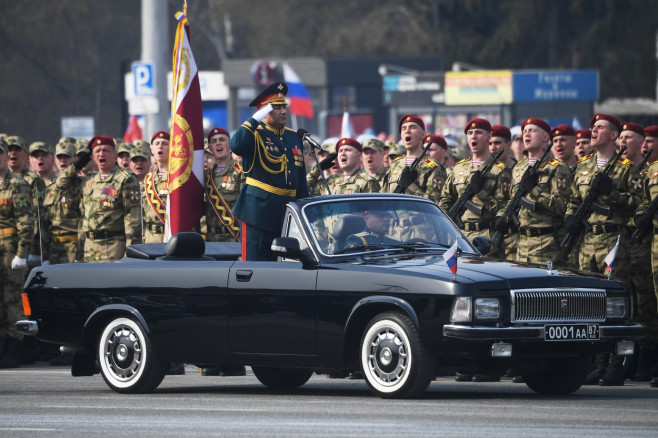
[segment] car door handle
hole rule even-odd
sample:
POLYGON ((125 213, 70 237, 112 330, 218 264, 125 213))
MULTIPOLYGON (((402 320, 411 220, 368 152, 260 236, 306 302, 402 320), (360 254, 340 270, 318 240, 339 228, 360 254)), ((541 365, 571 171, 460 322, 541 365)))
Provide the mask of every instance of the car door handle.
POLYGON ((250 281, 251 277, 252 277, 253 271, 243 270, 238 270, 236 273, 236 280, 240 282, 245 282, 250 281))

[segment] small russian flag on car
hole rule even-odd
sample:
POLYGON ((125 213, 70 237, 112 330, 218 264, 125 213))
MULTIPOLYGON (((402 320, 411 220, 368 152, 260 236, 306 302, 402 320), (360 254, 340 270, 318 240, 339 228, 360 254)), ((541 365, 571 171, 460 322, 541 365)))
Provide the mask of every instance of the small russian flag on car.
POLYGON ((613 269, 616 256, 619 246, 620 236, 618 236, 616 243, 612 250, 609 253, 604 260, 607 265, 606 270, 605 268, 605 273, 609 278, 613 269))
POLYGON ((443 258, 446 263, 453 274, 456 276, 457 270, 457 257, 458 243, 456 240, 455 243, 443 254, 443 258))

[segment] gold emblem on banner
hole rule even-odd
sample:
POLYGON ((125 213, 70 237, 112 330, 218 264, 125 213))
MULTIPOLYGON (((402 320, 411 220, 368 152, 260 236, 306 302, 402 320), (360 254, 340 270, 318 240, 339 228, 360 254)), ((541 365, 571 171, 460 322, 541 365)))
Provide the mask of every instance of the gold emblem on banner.
POLYGON ((169 175, 169 193, 173 192, 187 182, 192 171, 192 152, 194 147, 193 142, 193 137, 190 125, 180 114, 176 114, 174 118, 174 133, 170 150, 169 175))

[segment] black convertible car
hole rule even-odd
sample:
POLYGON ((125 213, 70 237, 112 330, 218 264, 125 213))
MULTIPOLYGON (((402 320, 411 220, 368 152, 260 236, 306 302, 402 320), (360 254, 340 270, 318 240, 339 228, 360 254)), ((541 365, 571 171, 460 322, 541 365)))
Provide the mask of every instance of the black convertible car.
POLYGON ((601 352, 633 353, 633 341, 642 336, 645 328, 632 322, 632 298, 618 281, 542 266, 529 266, 485 258, 488 241, 479 237, 471 244, 434 203, 418 197, 392 194, 360 194, 310 198, 288 204, 282 234, 271 246, 280 259, 275 262, 239 261, 239 243, 205 243, 197 233, 179 233, 166 244, 133 245, 122 260, 112 263, 82 263, 34 268, 26 283, 24 301, 27 319, 16 323, 19 331, 75 351, 71 373, 76 377, 100 372, 110 388, 123 393, 150 392, 160 384, 170 361, 206 366, 249 365, 261 383, 273 388, 293 388, 304 384, 314 372, 341 376, 359 370, 374 393, 384 397, 414 397, 422 393, 436 376, 460 373, 502 373, 510 367, 521 373, 530 389, 543 394, 570 394, 582 385, 594 354, 601 352), (456 243, 458 271, 454 276, 442 255, 456 243))

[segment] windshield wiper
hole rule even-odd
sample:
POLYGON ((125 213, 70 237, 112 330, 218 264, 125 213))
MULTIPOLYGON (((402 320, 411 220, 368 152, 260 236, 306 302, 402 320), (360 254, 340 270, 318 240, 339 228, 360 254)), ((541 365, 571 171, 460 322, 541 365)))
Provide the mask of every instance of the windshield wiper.
POLYGON ((354 247, 350 247, 337 251, 333 253, 334 255, 345 254, 356 252, 378 250, 394 248, 396 249, 401 247, 395 244, 375 244, 373 245, 363 245, 354 247))

